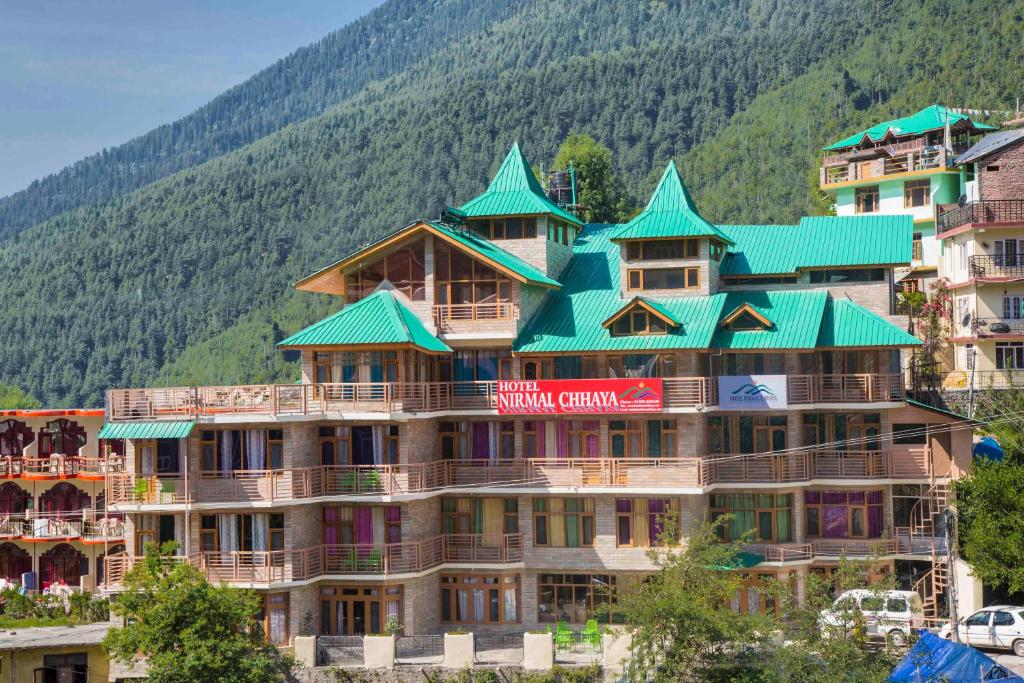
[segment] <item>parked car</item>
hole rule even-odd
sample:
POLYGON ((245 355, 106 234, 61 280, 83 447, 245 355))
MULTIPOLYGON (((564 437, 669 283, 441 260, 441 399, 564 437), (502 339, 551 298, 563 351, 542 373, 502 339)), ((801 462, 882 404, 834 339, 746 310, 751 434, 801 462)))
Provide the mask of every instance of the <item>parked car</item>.
POLYGON ((924 622, 923 604, 920 595, 912 591, 875 591, 864 589, 856 589, 843 592, 831 608, 823 611, 819 619, 819 623, 824 633, 839 631, 845 634, 853 628, 856 611, 863 615, 868 636, 888 638, 894 645, 901 646, 906 644, 913 629, 923 628, 924 622))
MULTIPOLYGON (((965 618, 959 620, 958 628, 960 643, 974 646, 1010 649, 1018 656, 1024 657, 1024 607, 1000 605, 984 608, 965 618)), ((944 625, 939 632, 940 637, 950 639, 952 634, 952 622, 944 625)))

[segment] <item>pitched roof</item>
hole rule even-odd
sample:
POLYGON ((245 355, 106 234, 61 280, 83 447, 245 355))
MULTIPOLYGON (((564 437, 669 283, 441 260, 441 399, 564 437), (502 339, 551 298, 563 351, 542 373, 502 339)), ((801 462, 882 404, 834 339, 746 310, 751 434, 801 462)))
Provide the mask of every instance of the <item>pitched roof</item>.
POLYGON ((879 123, 823 148, 823 152, 857 146, 866 140, 877 142, 885 138, 890 133, 895 136, 919 135, 932 131, 945 129, 947 118, 951 127, 960 126, 976 131, 995 130, 993 126, 973 121, 969 115, 953 111, 941 105, 931 105, 911 115, 879 123))
POLYGON ((101 429, 97 436, 98 439, 148 439, 185 438, 189 436, 195 424, 195 421, 159 421, 153 422, 106 423, 101 429))
POLYGON ((878 316, 849 302, 833 302, 826 289, 759 291, 735 291, 704 296, 622 299, 619 265, 620 248, 610 239, 619 226, 589 225, 573 244, 573 256, 562 275, 563 288, 549 293, 538 311, 527 323, 513 344, 516 353, 576 353, 592 351, 642 352, 659 350, 725 348, 734 349, 811 349, 825 340, 836 346, 903 346, 920 343, 878 316), (643 301, 679 323, 664 335, 613 336, 603 324, 625 308, 643 301), (720 322, 745 303, 773 322, 771 328, 759 330, 732 330, 721 327, 720 322))
POLYGON ((701 216, 679 174, 674 161, 670 161, 646 207, 641 213, 625 225, 620 227, 611 235, 610 239, 617 240, 698 237, 715 237, 726 243, 731 243, 730 238, 701 216))
POLYGON ((910 264, 912 255, 913 235, 913 218, 908 215, 879 215, 873 216, 805 217, 796 225, 718 225, 719 229, 735 242, 728 250, 721 265, 720 276, 744 276, 778 274, 792 274, 803 268, 910 264))
POLYGON ((580 220, 551 201, 545 194, 517 143, 515 142, 485 192, 472 199, 457 209, 458 214, 468 217, 510 215, 550 214, 578 225, 583 225, 580 220))
POLYGON ((372 252, 386 248, 409 238, 420 232, 428 232, 439 238, 464 249, 483 261, 512 278, 525 283, 548 287, 560 287, 559 283, 529 263, 482 237, 464 230, 457 230, 437 222, 418 221, 397 230, 295 283, 295 287, 300 290, 336 294, 343 290, 343 284, 338 284, 339 274, 344 268, 365 258, 372 252))
POLYGON ((354 346, 379 345, 384 346, 407 345, 416 347, 428 353, 451 353, 451 349, 427 330, 416 316, 398 300, 398 296, 393 290, 380 290, 357 302, 346 306, 336 313, 292 335, 277 344, 282 347, 301 347, 354 346))
POLYGON ((601 324, 607 327, 630 311, 635 308, 642 308, 652 313, 665 322, 667 325, 675 327, 680 325, 681 321, 674 317, 674 314, 663 305, 652 299, 638 296, 630 300, 620 309, 601 324))
POLYGON ((956 158, 955 163, 960 164, 972 162, 995 152, 1024 138, 1024 128, 996 132, 986 136, 962 154, 956 158))

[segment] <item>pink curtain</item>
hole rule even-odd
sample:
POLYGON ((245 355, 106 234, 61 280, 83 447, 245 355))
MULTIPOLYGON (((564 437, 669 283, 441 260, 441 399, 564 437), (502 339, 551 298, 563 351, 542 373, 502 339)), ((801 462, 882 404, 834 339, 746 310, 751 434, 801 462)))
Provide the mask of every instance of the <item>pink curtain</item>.
POLYGON ((538 420, 534 423, 536 426, 536 452, 535 457, 540 458, 546 458, 546 422, 538 420))
POLYGON ((473 442, 472 445, 472 459, 477 460, 487 460, 490 456, 489 433, 489 424, 486 422, 473 422, 472 427, 473 442))
MULTIPOLYGON (((401 516, 401 511, 400 506, 385 506, 384 517, 386 523, 396 522, 400 522, 401 516)), ((400 534, 400 527, 396 525, 389 525, 385 528, 392 537, 385 538, 385 543, 398 543, 401 541, 400 534)))
POLYGON ((663 499, 648 499, 647 503, 648 507, 648 532, 651 545, 655 545, 659 537, 663 531, 664 516, 667 511, 667 501, 663 499))
MULTIPOLYGON (((339 530, 337 526, 330 526, 324 525, 324 543, 328 545, 338 544, 340 541, 338 534, 339 530)), ((337 508, 329 508, 324 508, 324 522, 337 522, 338 518, 338 512, 337 508)))
POLYGON ((877 538, 881 536, 883 531, 883 522, 882 491, 872 491, 867 494, 867 511, 868 537, 877 538))
POLYGON ((568 423, 564 421, 557 422, 556 440, 557 458, 564 459, 568 457, 568 423))
POLYGON ((596 421, 583 422, 583 428, 586 433, 584 440, 584 457, 590 459, 595 459, 599 457, 599 423, 596 421))
POLYGON ((354 540, 357 545, 372 545, 373 541, 372 507, 357 507, 354 511, 354 527, 355 533, 354 540))

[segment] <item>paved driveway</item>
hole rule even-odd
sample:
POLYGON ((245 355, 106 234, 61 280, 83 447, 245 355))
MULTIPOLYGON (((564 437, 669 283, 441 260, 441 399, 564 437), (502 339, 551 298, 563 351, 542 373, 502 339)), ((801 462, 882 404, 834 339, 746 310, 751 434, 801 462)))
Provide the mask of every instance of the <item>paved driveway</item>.
POLYGON ((1016 656, 1004 650, 982 650, 999 663, 1017 674, 1024 675, 1024 658, 1016 656))

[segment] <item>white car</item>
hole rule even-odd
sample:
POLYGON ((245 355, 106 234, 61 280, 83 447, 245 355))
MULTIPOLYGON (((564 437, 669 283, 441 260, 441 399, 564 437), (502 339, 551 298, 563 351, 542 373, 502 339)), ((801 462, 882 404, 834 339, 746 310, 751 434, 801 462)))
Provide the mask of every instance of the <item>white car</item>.
POLYGON ((852 627, 854 612, 859 612, 863 615, 869 636, 888 638, 895 646, 901 646, 906 644, 912 630, 922 628, 924 624, 923 604, 919 594, 912 591, 875 591, 864 589, 856 589, 843 592, 831 608, 822 612, 818 622, 825 633, 839 629, 844 632, 852 627))
MULTIPOLYGON (((973 646, 1010 649, 1018 656, 1024 657, 1024 607, 999 605, 984 608, 959 621, 958 628, 960 642, 973 646)), ((947 639, 951 637, 952 623, 947 623, 939 630, 939 636, 947 639)))

